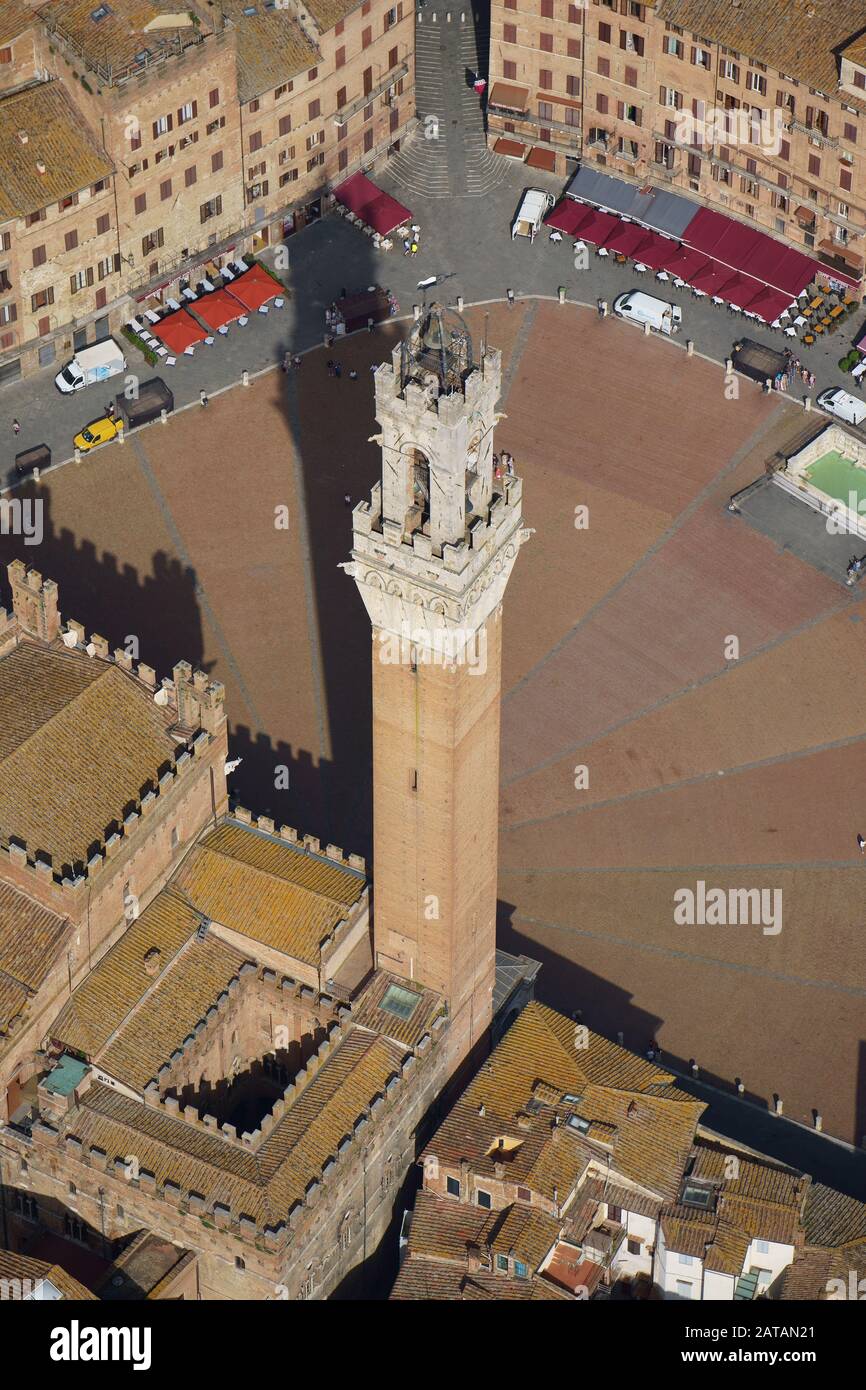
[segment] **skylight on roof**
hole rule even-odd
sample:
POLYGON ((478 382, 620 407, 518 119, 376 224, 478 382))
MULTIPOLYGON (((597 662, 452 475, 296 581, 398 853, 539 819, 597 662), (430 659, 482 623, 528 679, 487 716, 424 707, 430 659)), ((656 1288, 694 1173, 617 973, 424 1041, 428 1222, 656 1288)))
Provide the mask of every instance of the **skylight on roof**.
POLYGON ((385 1011, 404 1021, 408 1021, 422 996, 416 993, 395 984, 390 984, 384 996, 380 1007, 385 1011))
POLYGON ((566 1093, 562 1098, 562 1104, 578 1104, 583 1098, 582 1096, 570 1093, 566 1093))
POLYGON ((688 1180, 684 1183, 681 1198, 681 1204, 703 1210, 711 1210, 714 1203, 714 1189, 707 1185, 688 1180))
POLYGON ((587 1133, 590 1127, 590 1121, 580 1116, 572 1115, 566 1121, 567 1127, 582 1134, 587 1133))
POLYGON ((112 12, 110 8, 107 4, 102 4, 91 13, 90 18, 94 23, 98 23, 105 18, 109 16, 112 12))

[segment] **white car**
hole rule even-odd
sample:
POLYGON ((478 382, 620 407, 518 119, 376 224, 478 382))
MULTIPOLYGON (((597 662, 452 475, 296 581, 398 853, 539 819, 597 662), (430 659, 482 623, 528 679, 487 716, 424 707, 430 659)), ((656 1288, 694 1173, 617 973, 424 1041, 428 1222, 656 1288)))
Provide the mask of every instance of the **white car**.
POLYGON ((822 409, 848 423, 855 425, 861 424, 866 418, 866 403, 837 387, 823 391, 817 398, 817 403, 822 409))

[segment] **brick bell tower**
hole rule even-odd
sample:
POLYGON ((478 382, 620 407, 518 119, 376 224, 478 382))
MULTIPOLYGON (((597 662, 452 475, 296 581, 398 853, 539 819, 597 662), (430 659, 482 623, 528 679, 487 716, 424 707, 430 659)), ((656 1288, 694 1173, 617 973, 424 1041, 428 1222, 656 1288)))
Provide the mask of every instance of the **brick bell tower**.
POLYGON ((383 460, 382 479, 353 513, 354 545, 348 571, 354 577, 372 623, 374 833, 374 947, 377 966, 440 991, 448 1000, 455 1063, 469 1051, 490 1023, 495 969, 501 658, 501 607, 505 588, 523 539, 520 479, 493 477, 493 436, 501 379, 501 354, 485 347, 476 363, 469 331, 460 316, 433 304, 415 325, 409 337, 375 373, 376 409, 383 460))

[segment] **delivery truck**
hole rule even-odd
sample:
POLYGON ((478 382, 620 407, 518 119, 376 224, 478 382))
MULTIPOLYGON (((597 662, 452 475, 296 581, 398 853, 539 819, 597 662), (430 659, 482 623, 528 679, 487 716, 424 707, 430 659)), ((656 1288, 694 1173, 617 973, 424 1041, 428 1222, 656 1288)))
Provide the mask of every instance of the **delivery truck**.
POLYGON ((97 382, 101 382, 126 370, 127 364, 122 350, 111 338, 104 341, 82 349, 72 359, 55 377, 55 384, 62 394, 69 394, 97 382))
POLYGON ((554 205, 554 199, 552 195, 536 189, 528 189, 524 195, 511 230, 512 240, 520 236, 529 238, 532 243, 541 227, 545 215, 554 205))
POLYGON ((678 332, 681 321, 682 313, 680 307, 639 291, 632 291, 619 296, 613 303, 613 312, 618 316, 642 325, 648 324, 651 330, 669 335, 678 332))

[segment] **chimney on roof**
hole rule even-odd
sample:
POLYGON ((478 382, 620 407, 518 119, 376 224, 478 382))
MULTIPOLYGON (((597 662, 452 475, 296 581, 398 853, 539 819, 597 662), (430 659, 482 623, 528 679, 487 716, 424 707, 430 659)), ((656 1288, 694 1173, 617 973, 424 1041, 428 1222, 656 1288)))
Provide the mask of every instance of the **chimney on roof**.
POLYGON ((627 1108, 627 1118, 632 1119, 637 1115, 638 1108, 636 1102, 632 1099, 627 1108))
POLYGON ((486 1112, 485 1107, 483 1103, 478 1105, 478 1114, 480 1117, 484 1117, 486 1112))
POLYGON ((23 144, 28 144, 29 136, 26 130, 22 129, 18 131, 18 135, 19 141, 23 144))
POLYGON ((41 160, 37 160, 36 165, 36 169, 39 174, 44 176, 47 171, 45 163, 41 160))
POLYGON ((146 974, 151 977, 155 976, 159 973, 161 957, 161 953, 159 947, 152 947, 146 953, 144 957, 144 966, 146 974))

